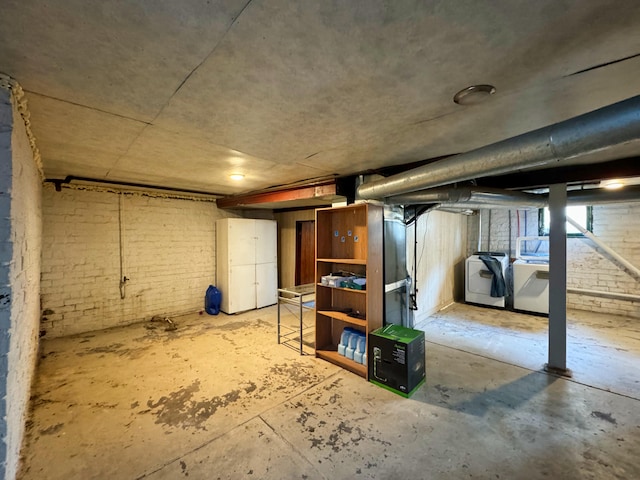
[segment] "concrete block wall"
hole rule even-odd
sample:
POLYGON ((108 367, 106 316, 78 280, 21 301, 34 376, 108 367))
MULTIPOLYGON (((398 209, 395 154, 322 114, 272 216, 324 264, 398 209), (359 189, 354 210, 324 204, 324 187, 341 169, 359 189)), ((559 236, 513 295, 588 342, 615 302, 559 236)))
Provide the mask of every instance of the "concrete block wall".
MULTIPOLYGON (((640 290, 640 280, 622 268, 608 255, 584 237, 567 237, 567 287, 607 292, 637 295, 640 290)), ((640 204, 626 204, 593 206, 593 233, 634 265, 640 268, 640 204)), ((518 210, 495 209, 481 211, 482 219, 482 249, 507 252, 511 243, 510 257, 515 257, 518 217, 520 222, 520 236, 536 236, 538 231, 538 209, 518 210), (511 218, 511 242, 509 242, 509 218, 511 218), (489 211, 491 216, 491 229, 489 229, 489 211)), ((567 294, 567 307, 571 308, 640 318, 640 302, 577 294, 567 294)), ((479 216, 472 216, 468 219, 467 255, 477 250, 479 216)))
POLYGON ((29 397, 37 359, 40 302, 39 293, 41 234, 41 177, 35 162, 22 119, 9 92, 0 87, 0 225, 0 348, 0 478, 15 479, 19 466, 19 455, 25 431, 29 397))
POLYGON ((41 328, 48 338, 92 331, 148 319, 155 315, 171 316, 203 309, 205 292, 209 284, 215 283, 215 221, 220 218, 239 214, 216 209, 215 203, 188 199, 166 198, 144 194, 68 188, 56 193, 53 187, 45 186, 43 194, 42 317, 41 328), (126 275, 127 281, 121 298, 120 281, 126 275))

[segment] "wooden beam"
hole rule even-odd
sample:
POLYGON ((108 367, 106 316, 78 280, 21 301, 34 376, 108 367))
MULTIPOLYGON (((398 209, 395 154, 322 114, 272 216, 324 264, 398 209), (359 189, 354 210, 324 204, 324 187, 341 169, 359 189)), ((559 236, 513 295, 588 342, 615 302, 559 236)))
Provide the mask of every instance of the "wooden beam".
POLYGON ((252 193, 244 195, 229 196, 217 199, 216 203, 219 208, 234 208, 260 204, 265 203, 280 203, 310 199, 314 199, 327 196, 336 195, 336 185, 334 182, 326 184, 289 188, 289 189, 268 192, 252 193))

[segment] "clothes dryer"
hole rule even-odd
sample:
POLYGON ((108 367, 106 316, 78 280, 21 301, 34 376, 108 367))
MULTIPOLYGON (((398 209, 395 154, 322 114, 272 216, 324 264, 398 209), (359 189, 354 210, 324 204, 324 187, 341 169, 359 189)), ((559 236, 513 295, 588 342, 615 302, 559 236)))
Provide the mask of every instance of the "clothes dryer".
POLYGON ((465 302, 501 308, 505 308, 505 296, 495 297, 491 296, 493 276, 493 274, 480 257, 486 255, 496 260, 499 264, 502 275, 502 282, 504 282, 509 261, 508 257, 505 253, 497 252, 478 252, 466 259, 465 290, 465 302))

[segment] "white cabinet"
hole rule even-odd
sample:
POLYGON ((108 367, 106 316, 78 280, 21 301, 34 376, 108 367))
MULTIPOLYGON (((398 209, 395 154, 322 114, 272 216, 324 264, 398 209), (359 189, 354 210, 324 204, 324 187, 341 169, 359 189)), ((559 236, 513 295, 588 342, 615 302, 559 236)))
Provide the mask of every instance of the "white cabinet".
POLYGON ((217 287, 222 293, 221 311, 229 314, 263 307, 277 303, 277 223, 273 220, 232 218, 217 220, 216 225, 216 243, 217 287))

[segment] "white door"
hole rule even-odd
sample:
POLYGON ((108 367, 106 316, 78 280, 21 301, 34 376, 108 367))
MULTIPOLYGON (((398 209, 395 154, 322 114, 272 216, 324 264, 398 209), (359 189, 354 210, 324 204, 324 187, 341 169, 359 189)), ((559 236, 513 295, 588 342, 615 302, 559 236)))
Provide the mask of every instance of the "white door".
POLYGON ((249 265, 255 263, 256 255, 256 243, 255 220, 251 219, 229 219, 228 243, 229 255, 229 266, 240 265, 249 265))
POLYGON ((256 263, 259 264, 277 262, 277 222, 272 220, 255 220, 256 253, 256 263))
POLYGON ((256 306, 259 308, 277 303, 277 264, 275 263, 269 263, 259 264, 255 266, 256 278, 256 306))
POLYGON ((229 281, 228 292, 222 292, 227 295, 228 301, 222 303, 228 305, 228 309, 225 313, 234 313, 254 309, 256 308, 256 271, 254 265, 236 265, 229 268, 229 281))

